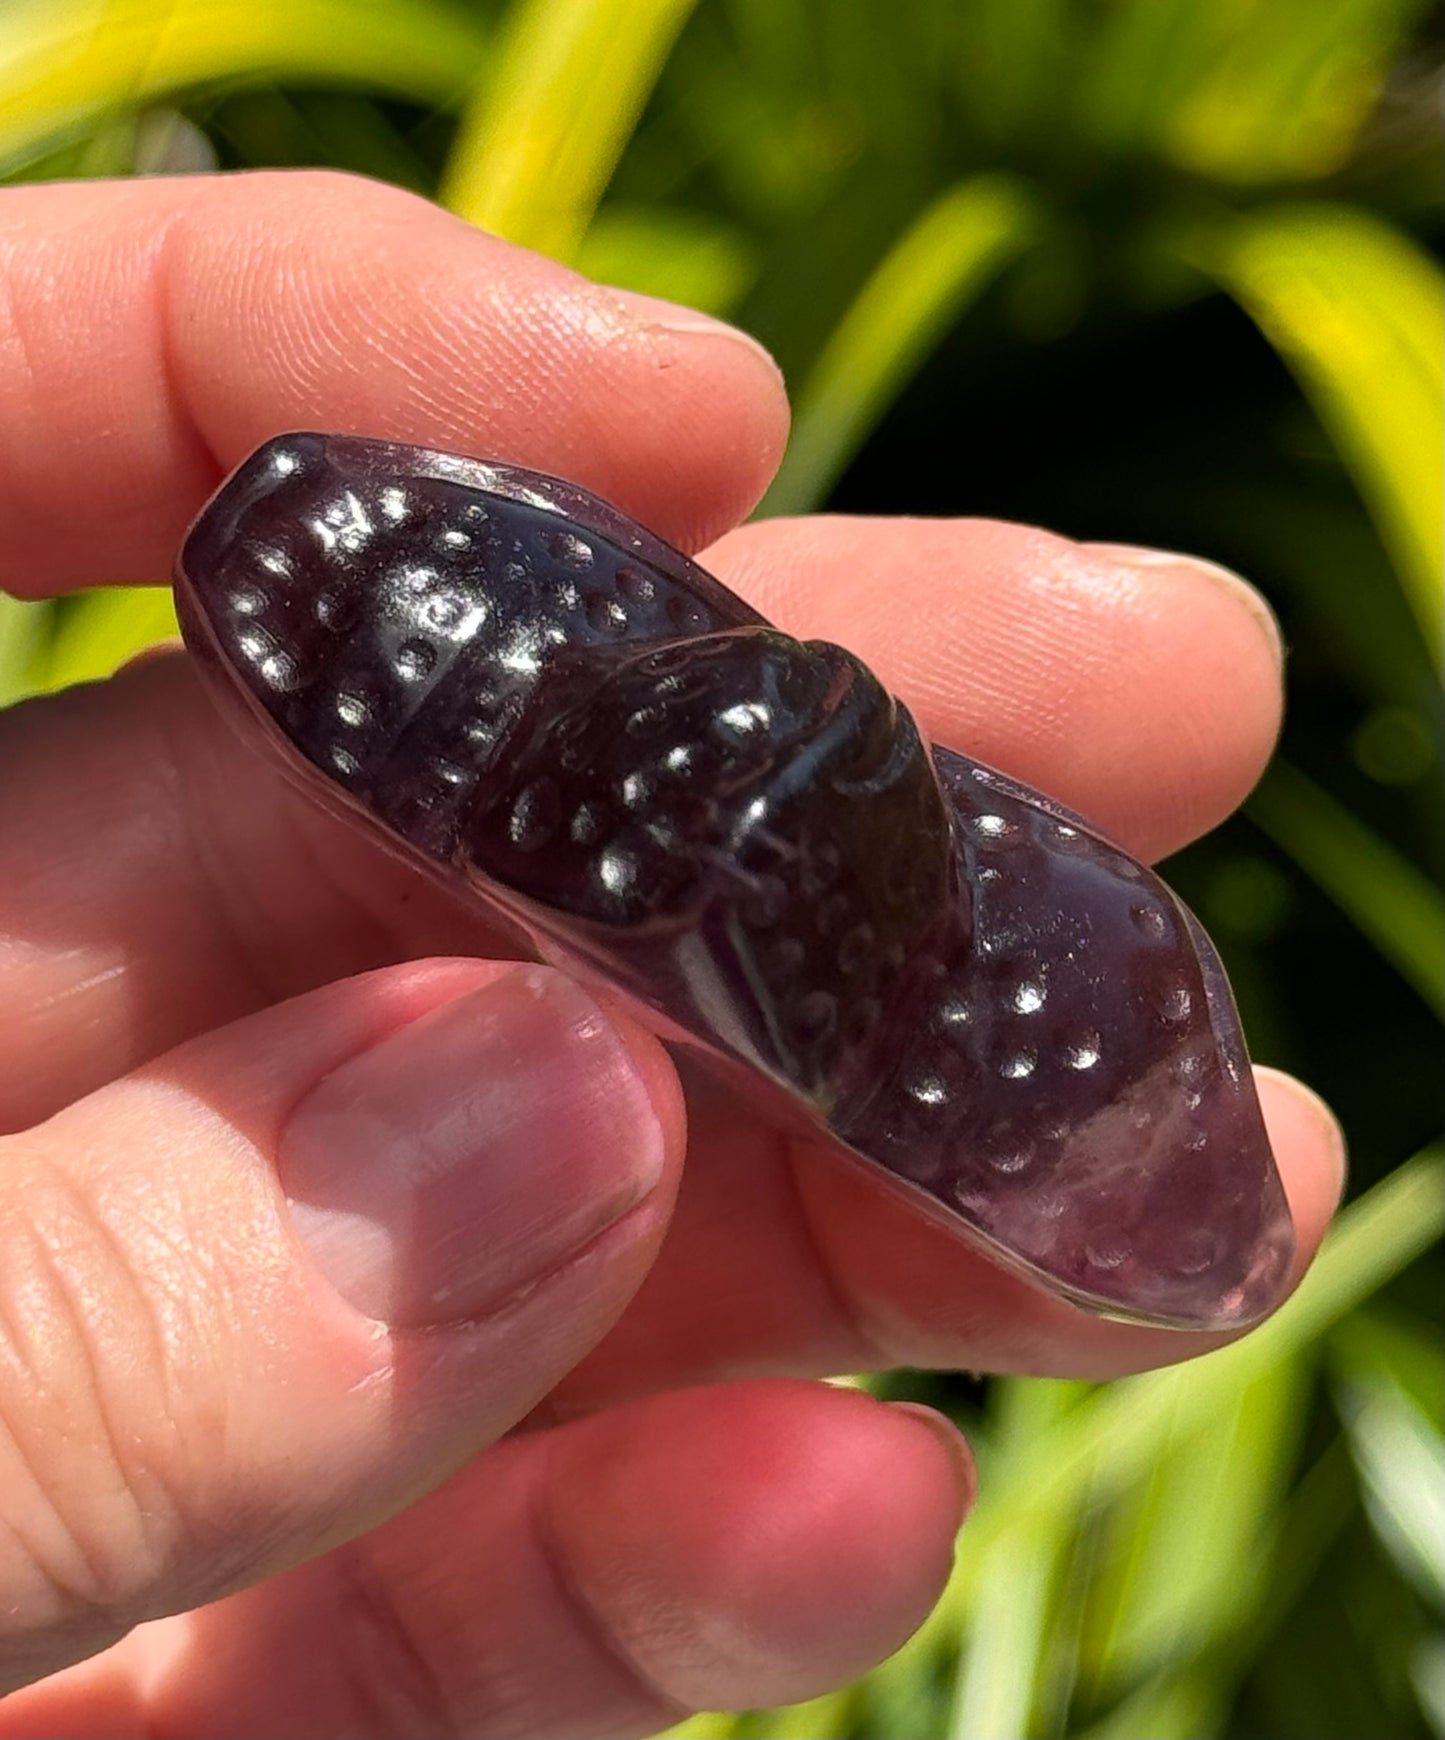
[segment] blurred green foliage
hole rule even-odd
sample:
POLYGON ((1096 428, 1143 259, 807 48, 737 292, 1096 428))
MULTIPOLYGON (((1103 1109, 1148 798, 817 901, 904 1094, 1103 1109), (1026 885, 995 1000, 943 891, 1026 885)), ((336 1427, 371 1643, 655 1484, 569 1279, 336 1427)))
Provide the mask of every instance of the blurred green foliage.
MULTIPOLYGON (((1440 759, 1442 388, 1437 8, 1420 0, 806 0, 13 0, 0 14, 0 174, 20 179, 293 163, 340 165, 437 195, 463 214, 608 280, 728 314, 769 344, 796 392, 797 431, 764 508, 1008 514, 1075 534, 1205 550, 1259 579, 1281 612, 1291 650, 1291 712, 1281 756, 1242 816, 1174 861, 1170 873, 1219 936, 1258 1055, 1312 1078, 1341 1106, 1353 1146, 1355 1199, 1297 1299, 1241 1345, 1181 1369, 1110 1386, 892 1375, 874 1386, 950 1407, 976 1439, 986 1480, 944 1602, 903 1652, 858 1686, 789 1711, 697 1717, 686 1735, 830 1737, 1361 1737, 1445 1735, 1445 1553, 1439 1291, 1442 950, 1440 759)), ((30 607, 0 600, 0 700, 101 675, 174 627, 165 593, 136 587, 30 607)))

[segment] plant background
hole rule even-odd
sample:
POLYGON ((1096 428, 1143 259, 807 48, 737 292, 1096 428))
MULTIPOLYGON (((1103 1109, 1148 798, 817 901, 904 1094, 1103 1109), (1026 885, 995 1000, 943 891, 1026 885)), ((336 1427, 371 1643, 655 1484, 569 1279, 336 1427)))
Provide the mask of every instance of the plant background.
MULTIPOLYGON (((1290 710, 1279 759, 1242 814, 1168 867, 1222 944, 1256 1054, 1320 1085, 1341 1111, 1352 1148, 1352 1201, 1308 1285, 1270 1324, 1234 1348, 1179 1370, 1108 1386, 891 1374, 873 1387, 932 1400, 960 1417, 979 1449, 985 1488, 940 1609, 900 1655, 854 1688, 787 1711, 703 1715, 686 1736, 857 1737, 1353 1740, 1445 1735, 1445 1499, 1440 1341, 1442 907, 1441 704, 1441 207, 1438 157, 1439 7, 1419 0, 755 0, 10 0, 0 11, 0 177, 18 180, 288 164, 331 164, 395 181, 606 280, 689 301, 752 329, 783 363, 799 410, 789 457, 762 510, 981 513, 1035 521, 1074 535, 1192 549, 1239 567, 1275 602, 1289 642, 1290 710)), ((92 677, 174 628, 160 575, 51 606, 0 601, 0 701, 92 677)))

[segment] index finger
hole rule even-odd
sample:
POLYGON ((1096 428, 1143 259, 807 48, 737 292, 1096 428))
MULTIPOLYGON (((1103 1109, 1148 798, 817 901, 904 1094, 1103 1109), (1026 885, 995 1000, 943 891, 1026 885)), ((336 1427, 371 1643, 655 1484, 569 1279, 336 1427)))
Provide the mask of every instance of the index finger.
POLYGON ((698 313, 609 289, 476 229, 410 193, 331 172, 281 172, 123 182, 28 185, 0 192, 0 404, 0 587, 31 597, 97 583, 164 578, 185 526, 224 473, 263 439, 286 428, 309 427, 389 437, 496 458, 567 476, 607 497, 675 543, 696 549, 745 516, 767 483, 786 437, 787 406, 779 372, 753 340, 698 313))

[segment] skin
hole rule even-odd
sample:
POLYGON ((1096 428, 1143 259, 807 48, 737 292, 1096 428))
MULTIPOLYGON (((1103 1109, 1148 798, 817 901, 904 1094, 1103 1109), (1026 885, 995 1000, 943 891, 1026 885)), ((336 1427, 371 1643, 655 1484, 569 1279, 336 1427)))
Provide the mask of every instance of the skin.
MULTIPOLYGON (((898 1363, 1109 1376, 1193 1356, 1212 1341, 1094 1320, 1003 1274, 826 1152, 788 1142, 674 1067, 657 1043, 539 969, 511 977, 478 919, 294 795, 214 714, 183 654, 0 716, 0 1673, 0 1736, 645 1734, 694 1709, 802 1699, 853 1677, 898 1646, 937 1598, 973 1484, 965 1446, 945 1421, 810 1381, 822 1374, 898 1363), (381 1289, 357 1286, 287 1205, 345 1193, 354 1107, 382 1107, 395 1153, 425 1138, 445 1054, 480 1234, 447 1254, 396 1244, 381 1289), (531 1083, 505 1129, 482 1090, 531 1083), (455 1286, 446 1307, 426 1292, 435 1271, 455 1286)), ((480 453, 575 477, 690 551, 787 629, 849 644, 914 707, 926 731, 1057 795, 1144 856, 1176 849, 1236 806, 1268 758, 1280 714, 1280 645, 1258 596, 1203 566, 991 522, 815 519, 735 528, 763 490, 786 437, 783 383, 751 341, 693 315, 597 287, 392 190, 328 175, 16 188, 0 196, 0 583, 23 597, 165 575, 182 530, 221 475, 263 437, 292 426, 348 430, 480 453)), ((1339 1130, 1309 1090, 1264 1070, 1261 1096, 1306 1264, 1339 1197, 1339 1130)))

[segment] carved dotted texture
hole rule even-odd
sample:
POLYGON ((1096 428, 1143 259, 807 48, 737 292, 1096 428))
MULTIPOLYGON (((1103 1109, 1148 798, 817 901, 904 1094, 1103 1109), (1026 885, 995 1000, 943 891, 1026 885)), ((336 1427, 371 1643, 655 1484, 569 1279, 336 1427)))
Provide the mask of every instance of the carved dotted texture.
POLYGON ((813 1119, 996 1252, 1065 1296, 1119 1314, 1195 1326, 1249 1322, 1278 1299, 1292 1252, 1290 1227, 1223 972, 1199 926, 1156 877, 1052 802, 955 753, 924 747, 909 716, 850 653, 781 635, 687 559, 577 487, 527 472, 383 443, 304 434, 269 442, 222 489, 186 541, 177 582, 183 623, 200 658, 303 763, 399 840, 522 918, 545 947, 603 974, 716 1056, 786 1089, 813 1119))
POLYGON ((932 765, 911 721, 856 658, 827 643, 800 643, 771 629, 745 628, 667 646, 618 664, 570 710, 538 713, 464 831, 463 855, 472 872, 591 928, 593 949, 625 954, 628 989, 691 1029, 727 1037, 732 1051, 787 1081, 828 1117, 856 1078, 869 1076, 883 1023, 921 957, 952 934, 966 905, 950 899, 953 844, 932 765))
POLYGON ((1161 880, 1066 812, 980 765, 944 750, 934 750, 974 905, 972 946, 938 963, 930 993, 916 1009, 907 1054, 843 1133, 848 1141, 959 1211, 992 1240, 1079 1295, 1120 1300, 1149 1297, 1154 1316, 1187 1319, 1210 1297, 1220 1315, 1247 1315, 1283 1284, 1292 1248, 1288 1216, 1263 1132, 1243 1041, 1212 948, 1161 880))

